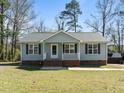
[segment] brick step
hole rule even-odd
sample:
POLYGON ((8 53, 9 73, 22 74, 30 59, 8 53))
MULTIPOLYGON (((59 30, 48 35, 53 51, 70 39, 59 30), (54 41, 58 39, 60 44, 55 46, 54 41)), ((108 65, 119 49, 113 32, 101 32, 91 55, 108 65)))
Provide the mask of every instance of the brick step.
POLYGON ((62 66, 62 61, 44 61, 43 64, 43 66, 62 66))

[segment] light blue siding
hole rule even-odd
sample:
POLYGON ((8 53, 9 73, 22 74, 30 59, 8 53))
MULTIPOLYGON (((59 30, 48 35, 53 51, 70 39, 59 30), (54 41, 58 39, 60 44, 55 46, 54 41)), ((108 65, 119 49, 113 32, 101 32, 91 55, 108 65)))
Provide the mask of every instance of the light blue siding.
MULTIPOLYGON (((80 45, 80 49, 79 49, 79 45, 77 46, 78 50, 77 48, 77 54, 73 53, 75 54, 63 54, 63 60, 79 60, 79 59, 83 61, 84 60, 107 60, 107 48, 106 43, 100 43, 100 54, 85 54, 85 43, 81 43, 80 45), (80 56, 78 56, 79 50, 80 50, 80 56)), ((39 54, 26 54, 26 44, 22 44, 22 61, 27 61, 25 60, 30 61, 36 61, 41 60, 42 62, 43 58, 43 44, 41 44, 41 52, 40 56, 39 54)), ((51 44, 58 44, 58 58, 56 59, 62 60, 63 47, 63 43, 44 43, 44 51, 46 54, 46 60, 52 60, 51 55, 51 44)))
POLYGON ((100 54, 85 54, 85 43, 81 43, 80 48, 80 60, 106 60, 107 52, 106 48, 107 48, 105 43, 100 43, 100 54))
POLYGON ((63 60, 79 60, 78 55, 78 53, 66 54, 65 52, 63 55, 63 60))
POLYGON ((21 45, 22 49, 21 47, 22 51, 22 58, 21 56, 23 62, 24 61, 38 61, 42 60, 43 56, 42 58, 42 43, 41 46, 41 54, 26 54, 26 44, 23 44, 21 45))

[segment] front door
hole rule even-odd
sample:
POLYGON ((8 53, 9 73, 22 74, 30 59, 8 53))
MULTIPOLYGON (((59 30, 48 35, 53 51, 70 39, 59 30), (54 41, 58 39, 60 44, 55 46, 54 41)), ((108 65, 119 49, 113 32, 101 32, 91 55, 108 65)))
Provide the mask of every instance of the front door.
POLYGON ((58 45, 56 44, 51 44, 51 58, 58 58, 58 45))

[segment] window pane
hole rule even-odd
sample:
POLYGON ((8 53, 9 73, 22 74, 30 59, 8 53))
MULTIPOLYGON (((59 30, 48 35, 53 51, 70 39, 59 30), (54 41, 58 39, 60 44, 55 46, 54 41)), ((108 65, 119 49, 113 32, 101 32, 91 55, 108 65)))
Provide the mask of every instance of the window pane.
POLYGON ((71 44, 70 47, 70 53, 75 53, 75 46, 71 44))
POLYGON ((92 54, 92 49, 89 49, 88 53, 91 54, 92 54))
POLYGON ((52 55, 56 55, 57 51, 55 50, 57 49, 56 45, 53 45, 52 48, 52 55))
POLYGON ((66 44, 64 46, 64 53, 69 53, 69 46, 70 45, 66 44))
POLYGON ((29 54, 33 54, 33 50, 29 50, 29 54))
POLYGON ((28 52, 29 54, 33 54, 33 44, 30 44, 28 50, 29 48, 28 52))
POLYGON ((88 54, 92 54, 92 44, 88 44, 88 54))
POLYGON ((29 45, 29 49, 33 49, 33 45, 29 45))
POLYGON ((90 47, 88 48, 92 48, 92 44, 87 45, 90 47))
POLYGON ((95 44, 93 46, 93 53, 96 54, 98 53, 98 46, 99 45, 95 44))
POLYGON ((38 45, 34 45, 34 54, 38 54, 38 45))

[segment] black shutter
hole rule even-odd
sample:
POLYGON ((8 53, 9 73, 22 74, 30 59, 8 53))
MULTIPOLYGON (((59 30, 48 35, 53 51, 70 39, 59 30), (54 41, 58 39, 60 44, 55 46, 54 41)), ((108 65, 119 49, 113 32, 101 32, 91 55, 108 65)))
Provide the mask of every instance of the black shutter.
POLYGON ((28 54, 28 44, 26 44, 26 54, 28 54))
POLYGON ((87 44, 85 44, 85 54, 87 54, 87 44))
POLYGON ((63 54, 64 52, 64 43, 63 45, 63 54))
POLYGON ((98 54, 100 54, 100 44, 98 44, 98 54))
POLYGON ((41 44, 39 44, 39 54, 41 54, 41 44))
POLYGON ((77 44, 75 44, 75 53, 77 53, 77 44))

